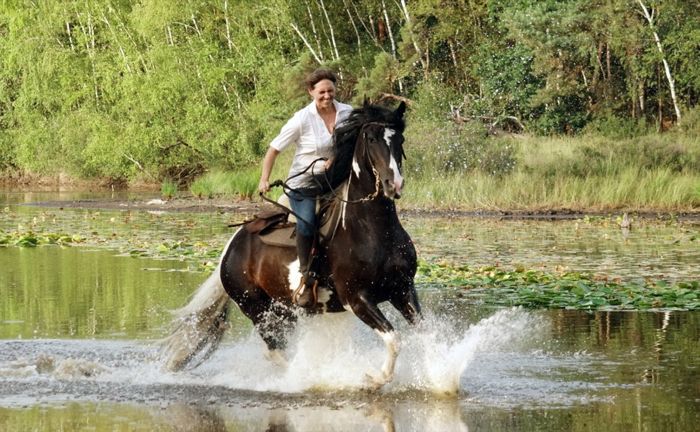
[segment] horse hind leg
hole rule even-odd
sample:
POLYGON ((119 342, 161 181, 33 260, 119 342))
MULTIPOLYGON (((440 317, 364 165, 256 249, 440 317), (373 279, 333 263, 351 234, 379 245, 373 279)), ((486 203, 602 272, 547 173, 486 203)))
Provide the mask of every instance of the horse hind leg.
POLYGON ((278 303, 266 296, 264 300, 258 298, 254 301, 248 301, 240 300, 238 303, 241 310, 253 323, 256 330, 267 346, 266 358, 275 363, 282 365, 286 364, 286 360, 283 354, 287 347, 288 340, 288 336, 295 326, 297 317, 290 309, 278 303))

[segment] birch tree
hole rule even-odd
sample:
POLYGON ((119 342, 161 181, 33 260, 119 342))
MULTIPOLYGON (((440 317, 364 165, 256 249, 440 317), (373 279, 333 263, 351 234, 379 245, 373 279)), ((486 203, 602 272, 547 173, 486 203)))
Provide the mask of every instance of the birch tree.
POLYGON ((681 125, 681 113, 677 99, 674 80, 671 73, 670 67, 667 61, 661 41, 655 26, 655 20, 658 16, 658 9, 649 8, 644 4, 642 0, 637 0, 643 16, 647 21, 654 37, 655 43, 661 57, 665 74, 669 87, 676 117, 677 124, 681 125))

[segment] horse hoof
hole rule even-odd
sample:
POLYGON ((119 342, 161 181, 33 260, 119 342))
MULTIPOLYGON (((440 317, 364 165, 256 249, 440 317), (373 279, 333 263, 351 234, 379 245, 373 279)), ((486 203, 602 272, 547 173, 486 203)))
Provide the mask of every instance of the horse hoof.
POLYGON ((365 373, 365 380, 366 389, 372 391, 377 391, 390 381, 391 381, 392 377, 387 377, 382 375, 382 377, 378 377, 368 373, 365 373))
POLYGON ((285 368, 288 366, 287 360, 284 356, 282 351, 278 350, 270 350, 265 353, 266 359, 271 362, 277 366, 285 368))

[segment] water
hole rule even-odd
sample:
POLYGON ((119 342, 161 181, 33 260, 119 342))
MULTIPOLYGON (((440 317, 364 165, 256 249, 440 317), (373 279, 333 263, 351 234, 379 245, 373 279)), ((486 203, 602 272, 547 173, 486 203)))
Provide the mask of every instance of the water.
MULTIPOLYGON (((267 361, 263 344, 236 308, 231 318, 232 327, 221 349, 199 368, 179 373, 163 372, 157 359, 157 340, 168 334, 169 310, 183 304, 207 274, 191 272, 187 261, 133 258, 113 249, 175 238, 223 243, 231 232, 223 226, 232 215, 150 214, 12 207, 0 218, 0 229, 36 225, 51 231, 88 232, 115 233, 107 248, 96 243, 79 247, 0 248, 0 430, 383 430, 693 430, 700 419, 700 314, 696 312, 585 312, 554 310, 490 309, 469 304, 457 290, 418 287, 426 318, 420 326, 411 329, 391 308, 383 307, 403 338, 394 381, 377 393, 363 391, 365 375, 381 368, 385 349, 377 336, 350 314, 303 319, 292 337, 286 368, 267 361)), ((551 269, 561 266, 631 278, 663 275, 678 279, 698 277, 697 224, 639 223, 627 239, 620 237, 616 227, 603 223, 495 221, 409 218, 405 221, 423 257, 461 263, 540 266, 551 269)))

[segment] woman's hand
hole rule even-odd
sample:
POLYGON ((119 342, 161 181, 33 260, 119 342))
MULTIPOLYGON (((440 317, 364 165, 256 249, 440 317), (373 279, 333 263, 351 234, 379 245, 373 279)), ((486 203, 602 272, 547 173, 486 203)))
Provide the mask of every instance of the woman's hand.
POLYGON ((258 186, 258 190, 260 194, 267 193, 270 189, 269 180, 263 179, 261 177, 261 179, 258 186))

